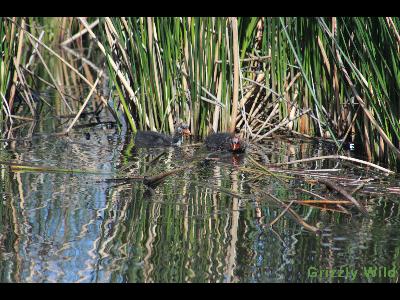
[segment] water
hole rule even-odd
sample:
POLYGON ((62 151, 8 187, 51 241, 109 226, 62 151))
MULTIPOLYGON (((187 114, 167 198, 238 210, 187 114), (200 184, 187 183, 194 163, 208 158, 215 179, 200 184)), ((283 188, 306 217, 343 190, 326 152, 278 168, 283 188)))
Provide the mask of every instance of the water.
MULTIPOLYGON (((334 197, 320 186, 297 179, 290 181, 288 189, 274 175, 258 177, 242 170, 252 166, 250 157, 264 164, 325 154, 324 150, 313 144, 287 140, 270 140, 261 145, 264 152, 237 157, 216 155, 217 159, 206 162, 199 160, 194 167, 168 177, 154 189, 146 187, 140 180, 125 182, 109 180, 117 176, 130 177, 142 175, 155 175, 184 165, 195 157, 203 158, 209 154, 201 145, 180 148, 152 149, 134 149, 131 136, 103 126, 75 130, 70 136, 39 136, 27 141, 1 142, 0 161, 15 159, 48 167, 87 170, 95 170, 104 174, 11 171, 7 166, 1 164, 0 205, 0 282, 397 282, 399 277, 400 229, 398 199, 398 193, 379 193, 379 187, 397 186, 395 179, 376 179, 376 189, 370 188, 370 193, 356 194, 356 198, 368 207, 370 218, 365 218, 355 210, 348 207, 352 214, 319 209, 304 205, 293 204, 292 208, 308 223, 321 229, 321 234, 315 234, 304 229, 288 215, 281 217, 272 228, 268 226, 283 210, 257 190, 272 194, 284 201, 314 198, 294 188, 301 188, 334 197), (375 276, 366 277, 365 268, 378 267, 375 276)), ((353 168, 335 161, 313 163, 313 168, 341 168, 331 176, 373 177, 363 168, 353 168)))

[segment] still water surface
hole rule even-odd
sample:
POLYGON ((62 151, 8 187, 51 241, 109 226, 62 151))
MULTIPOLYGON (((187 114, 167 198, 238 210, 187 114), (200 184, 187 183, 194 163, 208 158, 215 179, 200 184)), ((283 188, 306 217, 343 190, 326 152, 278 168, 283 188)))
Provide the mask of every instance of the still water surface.
MULTIPOLYGON (((352 210, 352 215, 293 204, 293 208, 310 224, 317 225, 321 230, 320 234, 309 233, 288 216, 281 217, 271 230, 267 225, 281 213, 281 209, 253 190, 254 185, 284 201, 296 199, 310 199, 310 195, 300 193, 295 187, 313 190, 313 186, 297 180, 290 181, 291 189, 284 188, 274 176, 255 179, 239 168, 249 166, 249 153, 239 157, 220 156, 214 161, 196 163, 195 167, 168 177, 154 189, 148 188, 139 180, 126 183, 110 180, 116 176, 131 177, 147 174, 153 175, 181 166, 194 157, 204 157, 208 152, 200 145, 191 147, 159 149, 137 149, 133 147, 132 136, 99 126, 78 131, 68 136, 52 137, 34 137, 29 141, 1 142, 0 161, 16 159, 42 166, 86 170, 95 170, 104 174, 48 172, 12 172, 6 165, 1 165, 0 204, 0 282, 398 282, 400 262, 400 220, 397 194, 374 194, 355 197, 366 204, 371 215, 368 220, 352 210), (375 276, 364 274, 368 267, 379 267, 375 276), (153 160, 165 151, 158 161, 153 160)), ((261 162, 278 162, 325 154, 323 150, 312 144, 277 140, 268 140, 262 146, 267 154, 263 157, 255 157, 261 162)), ((365 176, 363 169, 354 170, 336 162, 314 163, 313 168, 339 168, 335 176, 350 174, 361 177, 365 176)))

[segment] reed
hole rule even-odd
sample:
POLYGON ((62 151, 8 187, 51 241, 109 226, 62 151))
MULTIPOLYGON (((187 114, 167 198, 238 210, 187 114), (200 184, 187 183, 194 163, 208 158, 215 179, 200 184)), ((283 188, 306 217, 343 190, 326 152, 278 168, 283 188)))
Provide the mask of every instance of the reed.
POLYGON ((13 65, 13 60, 16 56, 17 48, 17 40, 18 38, 17 31, 14 25, 5 18, 0 18, 0 38, 1 36, 0 45, 0 97, 0 121, 3 121, 4 117, 6 116, 10 117, 11 113, 9 105, 7 99, 13 85, 13 80, 15 72, 13 65))
MULTIPOLYGON (((231 122, 235 123, 236 115, 231 97, 239 97, 239 81, 241 74, 239 67, 239 49, 243 54, 247 47, 240 49, 240 42, 245 45, 251 45, 252 37, 250 27, 245 27, 235 18, 230 19, 226 18, 105 18, 99 21, 104 28, 100 38, 109 58, 111 73, 116 73, 111 61, 119 61, 118 69, 124 76, 113 76, 113 82, 125 111, 127 107, 138 127, 144 129, 172 131, 175 119, 182 119, 190 123, 193 132, 199 135, 204 135, 210 132, 214 123, 219 130, 229 130, 231 122), (129 92, 123 81, 128 81, 134 94, 129 92), (234 60, 236 56, 236 72, 234 72, 234 60), (235 93, 232 85, 236 79, 235 93), (237 49, 235 55, 233 48, 234 44, 237 49)), ((250 25, 255 29, 256 17, 250 25)))

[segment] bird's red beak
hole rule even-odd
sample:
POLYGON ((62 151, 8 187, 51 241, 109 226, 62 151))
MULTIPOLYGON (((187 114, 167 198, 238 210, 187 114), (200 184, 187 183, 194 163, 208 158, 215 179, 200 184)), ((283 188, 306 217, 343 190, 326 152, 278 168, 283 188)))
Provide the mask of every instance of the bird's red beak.
POLYGON ((235 151, 240 149, 240 143, 238 142, 236 143, 232 143, 232 150, 235 151))
POLYGON ((191 134, 190 130, 187 128, 185 128, 185 130, 184 128, 182 132, 184 136, 190 136, 191 134))

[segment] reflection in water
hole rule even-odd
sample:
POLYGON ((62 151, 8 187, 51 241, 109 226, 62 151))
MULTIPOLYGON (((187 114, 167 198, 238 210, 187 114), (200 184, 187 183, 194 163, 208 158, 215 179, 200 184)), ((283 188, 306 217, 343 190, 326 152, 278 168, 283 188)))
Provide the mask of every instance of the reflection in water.
MULTIPOLYGON (((1 160, 12 159, 61 168, 94 169, 108 174, 104 175, 69 173, 13 172, 6 168, 1 169, 0 202, 0 282, 320 282, 353 281, 348 278, 315 277, 309 270, 332 270, 348 267, 361 273, 365 266, 391 267, 399 265, 399 234, 400 228, 398 204, 394 196, 360 196, 358 200, 369 201, 371 219, 316 209, 309 206, 297 206, 296 210, 304 219, 312 224, 319 222, 322 232, 318 235, 307 232, 287 216, 281 218, 271 229, 267 225, 283 211, 262 197, 258 197, 247 183, 253 179, 261 189, 284 200, 290 200, 310 197, 294 189, 284 189, 273 176, 257 178, 242 172, 239 168, 248 165, 246 155, 237 156, 217 154, 210 155, 201 147, 138 149, 132 147, 132 139, 110 131, 92 130, 89 137, 79 132, 68 137, 33 138, 30 144, 22 143, 12 150, 2 145, 1 160), (195 167, 168 177, 155 188, 146 187, 140 180, 122 183, 105 180, 118 176, 154 175, 183 165, 190 159, 208 156, 208 161, 200 160, 195 167)), ((253 156, 263 164, 312 156, 320 149, 306 143, 289 143, 282 141, 271 141, 259 146, 264 150, 253 156)), ((397 278, 379 277, 369 279, 360 275, 354 281, 396 282, 397 278)), ((315 162, 319 168, 334 168, 337 162, 315 162)), ((293 186, 310 187, 293 180, 293 186)))

